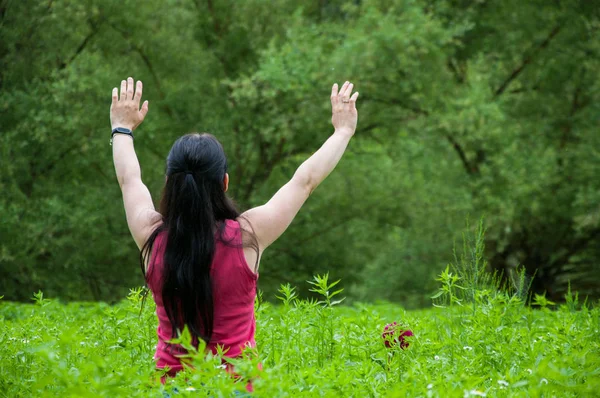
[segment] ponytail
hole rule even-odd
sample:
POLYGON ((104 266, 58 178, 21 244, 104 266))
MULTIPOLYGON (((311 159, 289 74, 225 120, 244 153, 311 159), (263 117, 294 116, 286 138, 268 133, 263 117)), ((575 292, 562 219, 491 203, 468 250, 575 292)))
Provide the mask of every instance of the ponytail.
POLYGON ((215 229, 216 222, 212 207, 206 180, 196 177, 190 171, 174 177, 182 182, 174 187, 177 191, 171 204, 175 210, 171 221, 167 227, 167 240, 164 258, 164 276, 162 296, 164 305, 175 335, 177 327, 185 323, 193 336, 201 338, 208 342, 212 334, 213 322, 213 303, 210 270, 215 250, 215 229))

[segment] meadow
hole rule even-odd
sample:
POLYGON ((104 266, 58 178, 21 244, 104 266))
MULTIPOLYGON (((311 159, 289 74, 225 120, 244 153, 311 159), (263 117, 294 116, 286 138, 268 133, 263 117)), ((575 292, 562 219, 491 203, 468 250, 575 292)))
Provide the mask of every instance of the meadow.
MULTIPOLYGON (((379 396, 442 397, 585 397, 598 396, 600 389, 600 310, 580 300, 576 294, 569 293, 564 304, 556 305, 537 295, 529 307, 518 295, 489 289, 472 289, 472 301, 459 299, 455 293, 467 291, 466 282, 448 270, 439 278, 441 283, 435 308, 411 311, 390 303, 340 305, 341 292, 324 276, 312 280, 312 289, 321 299, 300 300, 290 285, 281 286, 277 304, 256 301, 258 351, 234 362, 238 374, 245 380, 253 379, 254 395, 268 397, 304 396, 309 397, 375 397, 379 396), (385 325, 394 321, 415 333, 404 350, 397 343, 387 349, 381 336, 385 325)), ((220 358, 191 352, 189 360, 194 367, 163 386, 153 366, 156 321, 152 299, 141 309, 142 289, 133 289, 126 299, 115 305, 103 303, 62 303, 35 293, 33 305, 0 301, 0 397, 131 397, 198 396, 227 397, 245 391, 245 382, 237 382, 222 370, 220 358)), ((183 333, 180 341, 188 347, 190 340, 183 333)))
POLYGON ((22 1, 0 0, 0 357, 0 397, 228 397, 243 394, 250 378, 257 397, 600 397, 600 78, 600 8, 597 1, 319 0, 230 0, 208 1, 148 0, 22 1), (151 297, 144 301, 139 269, 137 247, 131 240, 112 163, 108 118, 111 88, 127 75, 142 80, 150 108, 148 119, 136 132, 136 149, 148 189, 157 200, 165 182, 164 161, 175 139, 188 132, 210 132, 219 138, 229 158, 230 193, 243 210, 267 202, 332 131, 329 99, 331 83, 352 80, 360 93, 358 130, 341 163, 298 215, 292 226, 266 253, 261 262, 259 286, 264 292, 256 302, 257 350, 233 362, 241 381, 224 373, 220 356, 205 356, 184 331, 179 341, 190 349, 190 368, 163 386, 153 364, 157 324, 151 297), (486 216, 487 235, 481 226, 454 264, 443 270, 467 216, 486 216), (393 322, 415 334, 387 348, 381 333, 393 322), (326 270, 343 280, 338 284, 322 275, 326 270))

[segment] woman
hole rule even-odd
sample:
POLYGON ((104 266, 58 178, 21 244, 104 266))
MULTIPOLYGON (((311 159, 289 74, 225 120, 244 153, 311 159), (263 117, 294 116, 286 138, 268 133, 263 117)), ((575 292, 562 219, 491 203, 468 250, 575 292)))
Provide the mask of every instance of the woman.
POLYGON ((357 120, 356 101, 359 93, 352 94, 353 84, 347 82, 338 90, 337 84, 333 85, 331 94, 333 133, 318 151, 299 167, 292 178, 265 204, 240 214, 226 194, 229 183, 226 158, 221 144, 210 134, 189 134, 177 139, 167 156, 166 179, 159 210, 155 210, 151 196, 141 179, 141 172, 134 148, 133 131, 144 119, 148 111, 148 100, 141 105, 142 82, 138 81, 134 89, 134 81, 131 77, 121 82, 121 89, 113 88, 111 111, 113 158, 117 177, 122 193, 129 229, 141 253, 142 269, 155 301, 158 320, 158 341, 155 357, 159 369, 168 368, 171 376, 183 368, 178 356, 185 353, 182 347, 168 344, 186 325, 196 342, 202 338, 214 354, 221 345, 227 357, 238 357, 246 346, 255 347, 255 329, 254 304, 260 259, 262 254, 287 228, 311 193, 337 165, 355 131, 357 120))

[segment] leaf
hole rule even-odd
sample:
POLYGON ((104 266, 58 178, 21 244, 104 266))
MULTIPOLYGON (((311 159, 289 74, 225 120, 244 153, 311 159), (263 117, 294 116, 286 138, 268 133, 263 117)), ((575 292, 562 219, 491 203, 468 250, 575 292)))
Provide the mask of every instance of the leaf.
POLYGON ((337 300, 331 301, 330 305, 332 306, 337 305, 344 301, 346 299, 344 296, 344 298, 337 300))

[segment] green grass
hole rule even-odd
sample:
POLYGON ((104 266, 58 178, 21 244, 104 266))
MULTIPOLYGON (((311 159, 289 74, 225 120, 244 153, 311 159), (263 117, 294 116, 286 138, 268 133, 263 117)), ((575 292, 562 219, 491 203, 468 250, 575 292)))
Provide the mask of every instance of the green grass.
MULTIPOLYGON (((483 290, 477 291, 474 304, 465 305, 449 302, 450 307, 408 312, 393 304, 338 306, 326 281, 321 280, 312 287, 324 296, 321 302, 298 300, 289 286, 282 287, 280 305, 262 304, 257 310, 258 359, 252 356, 237 363, 240 374, 246 377, 260 376, 254 382, 256 396, 349 396, 357 397, 380 396, 448 397, 483 396, 494 397, 515 396, 548 397, 597 396, 600 392, 600 311, 580 304, 572 296, 567 304, 549 309, 551 304, 538 297, 539 310, 527 307, 515 296, 483 290), (396 320, 415 332, 408 349, 385 349, 381 336, 384 326, 396 320), (263 371, 257 369, 257 362, 263 363, 263 371)), ((140 293, 138 289, 118 305, 79 303, 62 304, 38 295, 33 305, 0 302, 0 397, 60 396, 157 397, 177 386, 178 396, 232 396, 234 390, 243 390, 243 383, 236 383, 219 368, 219 358, 194 357, 196 372, 190 371, 164 387, 156 380, 152 357, 156 339, 154 309, 150 301, 140 316, 140 293)))

